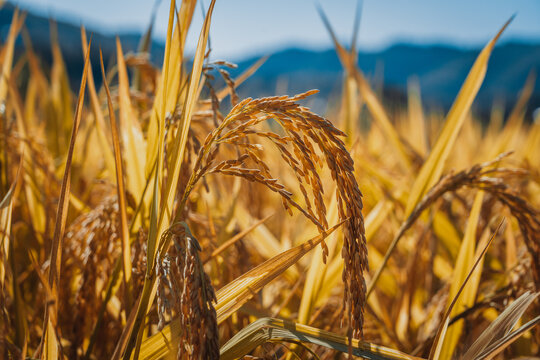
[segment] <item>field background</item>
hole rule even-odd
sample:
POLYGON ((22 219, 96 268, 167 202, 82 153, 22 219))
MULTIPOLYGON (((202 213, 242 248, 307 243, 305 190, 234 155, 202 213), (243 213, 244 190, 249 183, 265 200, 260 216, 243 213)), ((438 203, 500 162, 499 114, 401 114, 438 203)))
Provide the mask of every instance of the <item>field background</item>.
POLYGON ((8 2, 0 7, 0 115, 2 130, 0 158, 0 308, 0 355, 6 358, 131 359, 299 358, 330 359, 357 356, 373 359, 479 359, 534 358, 540 356, 540 212, 540 82, 535 80, 540 61, 540 38, 503 37, 516 19, 500 23, 482 45, 397 43, 379 50, 357 50, 359 8, 350 10, 352 22, 348 41, 337 36, 331 20, 320 6, 314 17, 334 47, 325 49, 298 46, 235 58, 236 64, 214 58, 211 48, 214 1, 202 7, 195 1, 172 2, 165 40, 152 40, 152 31, 115 35, 21 11, 8 2), (188 29, 197 46, 189 45, 188 29), (204 22, 192 21, 203 12, 204 22))

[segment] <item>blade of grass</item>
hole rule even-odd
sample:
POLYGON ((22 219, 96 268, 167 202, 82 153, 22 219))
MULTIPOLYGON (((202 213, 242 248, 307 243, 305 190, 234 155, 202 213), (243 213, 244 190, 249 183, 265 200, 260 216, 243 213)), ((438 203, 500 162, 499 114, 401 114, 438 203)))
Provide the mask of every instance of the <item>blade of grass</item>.
MULTIPOLYGON (((458 293, 459 287, 464 281, 467 275, 467 270, 471 268, 474 258, 477 228, 480 217, 480 213, 484 197, 484 193, 480 190, 476 195, 468 220, 464 236, 455 265, 449 292, 449 299, 454 299, 458 293)), ((483 261, 480 261, 478 268, 474 273, 470 280, 463 288, 461 297, 456 301, 450 316, 451 318, 473 305, 476 297, 482 271, 482 267, 483 261)), ((464 324, 464 320, 462 319, 449 328, 443 342, 440 359, 451 359, 460 338, 464 324)))
POLYGON ((17 173, 16 180, 11 185, 7 192, 0 203, 0 248, 2 261, 0 261, 0 290, 5 289, 6 266, 9 261, 11 228, 13 203, 15 188, 20 176, 22 164, 22 157, 17 173))
POLYGON ((407 169, 410 167, 410 160, 396 130, 392 124, 382 105, 363 74, 358 68, 356 64, 356 55, 346 50, 339 42, 334 32, 326 15, 320 6, 318 9, 319 14, 326 28, 330 35, 339 58, 343 66, 346 70, 356 81, 359 90, 375 122, 381 129, 384 133, 400 159, 400 164, 407 169))
MULTIPOLYGON (((5 106, 7 98, 11 74, 13 61, 15 42, 24 21, 25 15, 21 16, 17 7, 13 14, 12 20, 6 40, 6 44, 2 49, 0 54, 1 58, 0 79, 0 103, 3 108, 0 115, 0 132, 3 134, 8 134, 8 123, 5 111, 5 106)), ((2 137, 2 147, 0 150, 0 161, 2 168, 0 171, 0 191, 3 193, 7 192, 9 187, 7 176, 8 172, 7 137, 2 137)))
MULTIPOLYGON (((99 100, 94 81, 92 68, 90 66, 88 77, 88 93, 92 110, 94 117, 97 135, 100 146, 100 150, 103 154, 105 166, 108 171, 109 178, 112 180, 115 172, 115 164, 114 157, 106 137, 106 129, 104 117, 101 109, 99 100)), ((81 38, 84 55, 88 50, 88 46, 86 32, 84 26, 81 26, 81 38)), ((106 83, 106 78, 103 78, 103 82, 106 83)))
POLYGON ((410 126, 410 135, 414 137, 410 141, 411 145, 414 146, 416 151, 418 151, 421 156, 425 156, 428 152, 427 135, 424 116, 422 106, 422 102, 420 92, 420 86, 418 77, 413 77, 407 82, 408 106, 408 119, 410 126))
POLYGON ((221 323, 249 299, 253 297, 255 290, 260 289, 295 263, 343 224, 342 222, 325 231, 320 235, 298 246, 284 252, 278 256, 268 260, 242 276, 234 280, 230 283, 219 290, 216 294, 218 301, 216 307, 218 323, 221 323))
MULTIPOLYGON (((345 353, 349 353, 349 339, 345 336, 340 335, 316 328, 300 324, 285 320, 269 318, 262 318, 250 324, 239 332, 225 344, 220 349, 220 359, 225 360, 229 360, 236 359, 248 354, 257 347, 269 341, 299 341, 303 343, 310 343, 336 350, 345 353)), ((403 360, 408 359, 420 359, 392 349, 370 343, 352 339, 351 349, 353 355, 368 359, 384 360, 397 359, 403 360)))
POLYGON ((512 330, 527 309, 534 301, 540 293, 531 294, 528 290, 507 307, 480 335, 463 356, 463 360, 469 360, 478 359, 482 357, 484 353, 488 353, 490 348, 497 348, 496 344, 500 342, 504 343, 505 337, 510 334, 512 330))
POLYGON ((125 158, 127 187, 137 200, 141 198, 144 186, 145 177, 143 160, 146 156, 146 143, 144 140, 140 125, 136 119, 134 111, 131 103, 129 91, 129 81, 125 61, 118 36, 116 39, 118 77, 119 85, 118 89, 119 103, 119 114, 120 134, 124 148, 123 154, 125 158))
MULTIPOLYGON (((123 359, 129 359, 134 347, 137 353, 140 346, 142 324, 154 297, 156 289, 155 258, 161 236, 170 223, 175 195, 182 163, 193 111, 197 100, 196 96, 202 71, 205 52, 215 0, 213 0, 210 5, 200 34, 193 64, 189 86, 187 92, 181 119, 179 132, 174 141, 171 152, 171 158, 168 164, 168 180, 163 193, 159 186, 161 170, 164 163, 163 154, 163 146, 164 132, 159 133, 160 138, 157 158, 158 170, 155 178, 153 198, 151 208, 151 217, 147 249, 147 273, 143 287, 140 304, 129 341, 123 359), (159 200, 163 197, 164 202, 159 205, 159 200), (159 218, 155 212, 159 208, 159 218)), ((167 249, 169 244, 165 244, 162 248, 167 249)), ((128 327, 127 331, 131 331, 128 327)))
POLYGON ((540 316, 537 317, 520 327, 516 330, 506 335, 491 346, 483 352, 481 356, 476 359, 480 360, 490 360, 501 352, 519 338, 526 332, 531 330, 540 323, 540 316))
MULTIPOLYGON (((307 324, 312 315, 313 309, 317 300, 321 298, 321 293, 327 283, 324 282, 326 274, 328 270, 328 264, 323 261, 323 250, 319 247, 314 252, 311 258, 307 272, 306 279, 303 289, 297 318, 299 323, 307 324)), ((329 207, 330 211, 327 216, 330 223, 335 223, 338 219, 337 204, 337 200, 334 196, 329 207)), ((336 251, 338 240, 335 233, 329 240, 325 241, 329 251, 328 258, 331 259, 336 251)), ((341 258, 337 261, 343 262, 341 258)))
POLYGON ((127 313, 129 313, 132 301, 131 286, 131 274, 132 268, 128 225, 127 216, 127 209, 124 184, 124 174, 120 144, 117 127, 110 91, 106 81, 106 77, 101 50, 100 51, 100 59, 101 71, 104 79, 103 84, 107 95, 110 123, 114 152, 116 173, 116 177, 118 204, 120 216, 120 234, 122 245, 122 253, 123 277, 126 295, 125 302, 125 308, 127 313))
MULTIPOLYGON (((87 51, 85 59, 85 63, 74 118, 71 136, 67 155, 65 168, 57 210, 53 239, 50 256, 50 264, 48 282, 53 295, 57 300, 58 286, 60 282, 61 252, 63 243, 69 200, 71 180, 71 172, 72 158, 81 117, 89 65, 89 57, 90 51, 87 51)), ((57 311, 57 302, 46 307, 44 326, 45 331, 42 337, 43 351, 41 355, 41 359, 58 359, 58 354, 57 350, 58 345, 52 319, 56 319, 57 311)), ((88 47, 90 50, 91 39, 88 47)))
POLYGON ((13 13, 12 20, 6 40, 6 43, 3 48, 2 64, 0 76, 0 103, 5 103, 8 91, 9 84, 9 80, 11 73, 12 68, 14 51, 15 47, 15 41, 23 24, 25 19, 25 15, 21 16, 17 7, 13 13))
POLYGON ((496 145, 491 149, 491 154, 496 154, 511 150, 516 147, 516 142, 519 141, 519 137, 522 131, 525 115, 526 107, 534 90, 536 77, 535 71, 531 70, 527 77, 526 81, 518 97, 517 101, 508 118, 503 130, 500 134, 500 138, 496 145))
POLYGON ((160 135, 164 132, 164 124, 167 113, 173 113, 178 102, 180 85, 184 80, 183 71, 181 64, 183 64, 184 50, 186 37, 191 23, 196 1, 191 0, 189 1, 183 1, 178 16, 177 30, 173 35, 174 25, 174 20, 176 12, 176 1, 171 1, 169 13, 169 18, 164 58, 162 67, 163 71, 159 83, 151 115, 148 131, 148 146, 145 170, 146 175, 148 177, 158 157, 158 152, 163 140, 160 135))
MULTIPOLYGON (((147 29, 143 36, 141 38, 138 47, 138 53, 150 53, 150 49, 152 42, 152 36, 155 22, 157 13, 161 0, 155 0, 154 4, 150 18, 151 19, 147 29)), ((141 90, 141 72, 139 68, 135 68, 133 71, 132 82, 132 87, 138 90, 141 90)))
MULTIPOLYGON (((154 178, 153 187, 152 201, 150 205, 150 232, 157 236, 157 232, 156 228, 159 220, 157 212, 159 207, 159 180, 163 163, 157 159, 158 152, 163 146, 164 121, 168 80, 169 59, 173 40, 172 34, 174 25, 174 17, 176 4, 175 0, 172 0, 170 4, 169 18, 163 68, 164 68, 158 89, 150 122, 148 132, 146 168, 145 172, 147 176, 154 178), (162 116, 159 118, 154 115, 159 107, 162 116), (155 172, 151 170, 155 168, 155 172)), ((126 353, 126 358, 129 358, 136 341, 143 318, 146 314, 146 310, 151 292, 149 285, 148 279, 145 279, 142 292, 137 301, 137 311, 130 314, 130 320, 123 329, 121 337, 123 341, 119 341, 115 349, 112 359, 115 360, 120 358, 126 353)), ((147 260, 147 274, 151 274, 152 268, 147 260)), ((148 242, 154 242, 158 240, 149 238, 148 242)), ((144 204, 141 198, 140 205, 144 204)))
POLYGON ((446 335, 450 320, 450 315, 455 305, 467 283, 473 274, 475 269, 482 260, 497 233, 499 232, 504 222, 504 218, 499 224, 496 230, 491 236, 480 253, 478 255, 473 265, 469 270, 467 275, 455 296, 448 307, 442 319, 442 321, 437 331, 428 359, 430 360, 435 359, 439 359, 441 355, 442 346, 446 335))
MULTIPOLYGON (((69 77, 58 40, 57 24, 51 19, 49 25, 53 63, 50 76, 50 99, 53 112, 47 119, 48 123, 46 129, 47 139, 53 150, 53 157, 63 157, 68 151, 69 136, 72 128, 73 98, 69 82, 69 77)), ((63 170, 59 170, 59 177, 62 171, 63 170)))
POLYGON ((17 198, 20 191, 24 158, 24 148, 23 151, 23 156, 21 156, 14 181, 9 190, 0 203, 0 223, 1 237, 0 246, 5 255, 0 262, 0 291, 4 291, 4 279, 5 271, 4 266, 9 262, 11 268, 13 299, 16 314, 15 319, 15 343, 24 353, 26 352, 28 337, 28 328, 24 300, 21 293, 18 278, 18 271, 15 257, 14 242, 10 241, 12 220, 13 202, 17 198), (4 252, 9 246, 9 252, 4 252))
POLYGON ((487 69, 489 59, 496 42, 513 19, 513 16, 504 25, 495 36, 484 48, 478 56, 465 81, 447 116, 444 127, 439 137, 426 161, 422 167, 411 189, 405 212, 405 217, 409 216, 431 186, 435 184, 440 177, 443 171, 445 163, 451 151, 472 104, 484 80, 487 69))
POLYGON ((228 240, 224 242, 224 243, 214 250, 212 252, 208 260, 205 261, 205 262, 217 256, 235 243, 240 240, 253 230, 268 220, 268 219, 274 215, 272 213, 264 218, 259 220, 255 222, 250 226, 228 240))
MULTIPOLYGON (((46 218, 44 205, 40 200, 41 193, 35 185, 38 179, 42 178, 39 173, 38 169, 35 165, 35 156, 34 151, 30 145, 27 151, 21 151, 24 162, 24 168, 23 175, 25 196, 28 210, 31 215, 30 217, 38 242, 42 244, 46 226, 46 218)), ((9 94, 11 100, 10 102, 14 109, 17 126, 17 130, 23 140, 28 139, 25 121, 23 111, 24 106, 16 85, 13 81, 10 81, 9 94)))

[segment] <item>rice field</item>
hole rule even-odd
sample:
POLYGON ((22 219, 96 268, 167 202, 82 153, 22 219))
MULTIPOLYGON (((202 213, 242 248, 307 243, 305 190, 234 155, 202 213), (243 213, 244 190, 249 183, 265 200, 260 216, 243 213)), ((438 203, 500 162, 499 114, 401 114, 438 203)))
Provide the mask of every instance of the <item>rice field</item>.
POLYGON ((92 69, 88 54, 100 51, 81 27, 85 64, 78 93, 72 90, 58 43, 53 43, 51 68, 43 66, 26 38, 24 55, 16 57, 13 50, 24 25, 24 13, 15 11, 6 41, 0 45, 0 240, 0 357, 10 359, 331 359, 359 357, 369 359, 533 359, 540 356, 540 121, 524 116, 535 79, 532 72, 507 117, 496 107, 487 126, 474 116, 471 107, 485 77, 491 52, 510 21, 499 29, 481 51, 447 114, 424 111, 418 84, 410 82, 407 108, 390 112, 357 64, 355 46, 340 44, 322 10, 321 14, 344 69, 340 106, 323 115, 309 110, 310 98, 317 90, 306 89, 305 93, 241 99, 235 89, 262 65, 262 60, 235 79, 228 72, 235 64, 212 60, 206 48, 215 0, 210 3, 202 28, 189 30, 200 34, 194 56, 185 53, 186 37, 197 3, 192 0, 171 3, 163 66, 157 69, 141 54, 126 54, 118 40, 116 61, 92 69), (103 75, 103 85, 93 81, 97 72, 103 75))

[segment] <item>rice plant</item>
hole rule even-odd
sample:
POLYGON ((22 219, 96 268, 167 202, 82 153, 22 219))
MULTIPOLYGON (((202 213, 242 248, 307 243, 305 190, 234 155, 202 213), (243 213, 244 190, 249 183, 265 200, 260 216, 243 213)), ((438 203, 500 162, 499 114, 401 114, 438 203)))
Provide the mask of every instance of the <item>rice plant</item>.
MULTIPOLYGON (((540 264, 540 119, 527 123, 524 112, 535 80, 531 74, 506 122, 491 121, 486 128, 472 115, 471 106, 485 76, 492 50, 510 20, 481 51, 446 117, 424 112, 418 86, 411 82, 408 108, 389 113, 356 62, 356 47, 340 45, 324 12, 319 10, 345 70, 341 106, 321 116, 308 109, 312 89, 302 94, 240 99, 236 89, 265 59, 234 79, 227 70, 235 65, 213 60, 207 44, 215 0, 209 6, 192 60, 185 55, 186 37, 196 6, 195 0, 171 1, 163 64, 158 70, 144 56, 125 54, 119 40, 115 62, 92 69, 89 53, 99 51, 81 27, 85 64, 78 93, 72 91, 58 44, 53 41, 51 68, 42 65, 27 37, 23 56, 14 57, 15 43, 24 25, 24 13, 15 11, 6 42, 1 45, 0 112, 1 127, 0 150, 0 353, 3 358, 78 359, 293 359, 331 359, 358 356, 369 359, 483 359, 534 356, 540 354, 540 264), (94 71, 102 72, 103 85, 94 82, 94 71), (369 120, 368 126, 359 126, 359 115, 369 120), (225 88, 217 88, 216 76, 222 77, 225 88)), ((147 51, 148 42, 142 42, 140 52, 147 51)))

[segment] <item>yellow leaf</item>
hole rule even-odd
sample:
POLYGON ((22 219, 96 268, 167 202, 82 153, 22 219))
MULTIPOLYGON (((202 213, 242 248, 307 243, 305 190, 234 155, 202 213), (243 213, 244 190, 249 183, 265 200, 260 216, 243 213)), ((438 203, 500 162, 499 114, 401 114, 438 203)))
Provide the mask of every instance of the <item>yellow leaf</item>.
POLYGON ((405 219, 409 216, 418 203, 429 189, 438 181, 443 171, 445 163, 451 151, 476 95, 484 79, 487 69, 488 61, 496 42, 511 21, 512 17, 501 29, 497 34, 485 47, 478 56, 448 114, 442 131, 433 149, 428 158, 422 167, 412 187, 407 204, 405 214, 405 219))

